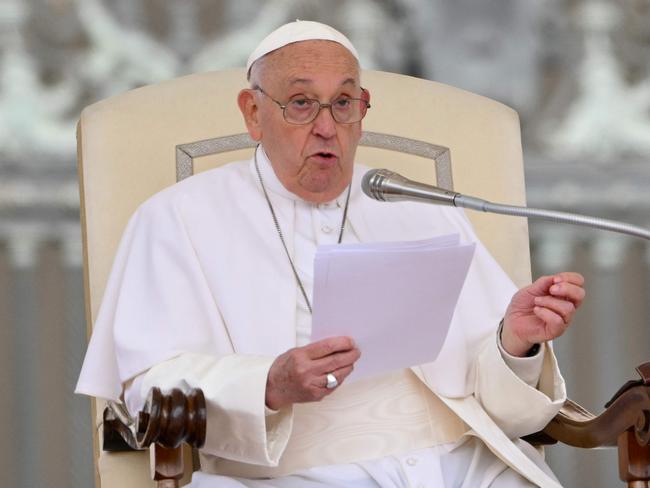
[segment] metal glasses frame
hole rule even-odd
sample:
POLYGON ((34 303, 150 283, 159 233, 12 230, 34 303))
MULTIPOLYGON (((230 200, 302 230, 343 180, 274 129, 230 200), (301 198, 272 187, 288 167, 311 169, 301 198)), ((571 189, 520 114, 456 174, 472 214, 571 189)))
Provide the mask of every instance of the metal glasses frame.
MULTIPOLYGON (((284 104, 270 96, 267 92, 258 85, 251 89, 260 92, 278 105, 282 110, 284 120, 288 123, 294 125, 305 125, 311 123, 316 119, 323 108, 328 108, 334 121, 341 124, 352 124, 361 121, 367 113, 367 110, 372 107, 367 100, 361 98, 345 97, 346 100, 352 100, 365 103, 366 108, 362 116, 359 120, 349 121, 341 121, 337 119, 337 117, 332 109, 334 103, 336 103, 340 98, 337 99, 330 103, 321 103, 319 100, 305 97, 301 100, 319 104, 318 112, 317 110, 312 118, 304 122, 292 122, 287 117, 286 111, 289 105, 288 104, 284 104)), ((361 90, 364 92, 366 91, 362 86, 361 90)))

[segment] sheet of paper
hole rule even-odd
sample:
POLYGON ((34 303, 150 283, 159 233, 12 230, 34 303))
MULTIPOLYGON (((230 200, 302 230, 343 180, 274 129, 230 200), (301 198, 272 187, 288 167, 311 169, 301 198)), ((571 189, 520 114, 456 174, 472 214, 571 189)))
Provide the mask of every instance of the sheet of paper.
POLYGON ((349 381, 429 362, 435 360, 442 346, 474 252, 474 244, 460 245, 457 233, 422 241, 351 244, 319 247, 315 258, 312 333, 312 342, 327 337, 346 335, 353 337, 362 352, 349 381))

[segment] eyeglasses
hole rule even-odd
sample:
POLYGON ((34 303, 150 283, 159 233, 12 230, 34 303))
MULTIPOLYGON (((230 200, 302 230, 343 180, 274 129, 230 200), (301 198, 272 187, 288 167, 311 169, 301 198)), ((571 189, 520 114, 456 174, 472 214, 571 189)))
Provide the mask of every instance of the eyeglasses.
POLYGON ((358 122, 364 118, 370 106, 369 102, 363 99, 342 96, 329 103, 322 103, 318 100, 300 97, 294 98, 283 104, 266 93, 260 86, 252 88, 259 91, 273 101, 282 109, 284 118, 288 123, 296 125, 302 125, 311 123, 316 119, 322 108, 328 108, 333 118, 337 123, 346 124, 350 124, 358 122))

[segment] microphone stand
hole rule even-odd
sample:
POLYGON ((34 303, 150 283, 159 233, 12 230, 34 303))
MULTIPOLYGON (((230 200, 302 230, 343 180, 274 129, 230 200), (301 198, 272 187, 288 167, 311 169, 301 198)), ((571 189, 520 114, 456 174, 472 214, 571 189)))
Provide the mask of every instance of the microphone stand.
POLYGON ((648 240, 650 240, 650 230, 627 223, 595 217, 566 212, 494 203, 478 198, 457 194, 453 200, 453 205, 474 210, 505 215, 525 217, 562 223, 567 223, 611 231, 638 237, 648 240))
POLYGON ((368 172, 363 176, 362 187, 365 194, 374 199, 381 201, 415 201, 467 208, 479 211, 513 216, 517 216, 584 226, 616 232, 650 240, 650 230, 638 226, 616 221, 572 213, 495 203, 484 200, 408 179, 387 169, 376 169, 368 172))

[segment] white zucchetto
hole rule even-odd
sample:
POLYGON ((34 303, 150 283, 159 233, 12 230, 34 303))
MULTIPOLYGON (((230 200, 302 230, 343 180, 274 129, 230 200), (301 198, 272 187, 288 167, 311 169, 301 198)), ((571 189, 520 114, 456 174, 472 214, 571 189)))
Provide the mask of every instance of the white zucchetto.
POLYGON ((358 54, 351 42, 347 37, 335 29, 325 24, 317 22, 296 20, 281 26, 265 37, 249 56, 246 67, 247 71, 247 75, 250 75, 250 70, 253 63, 262 57, 271 52, 292 43, 310 40, 326 40, 336 42, 340 44, 350 51, 355 58, 359 60, 358 54))

